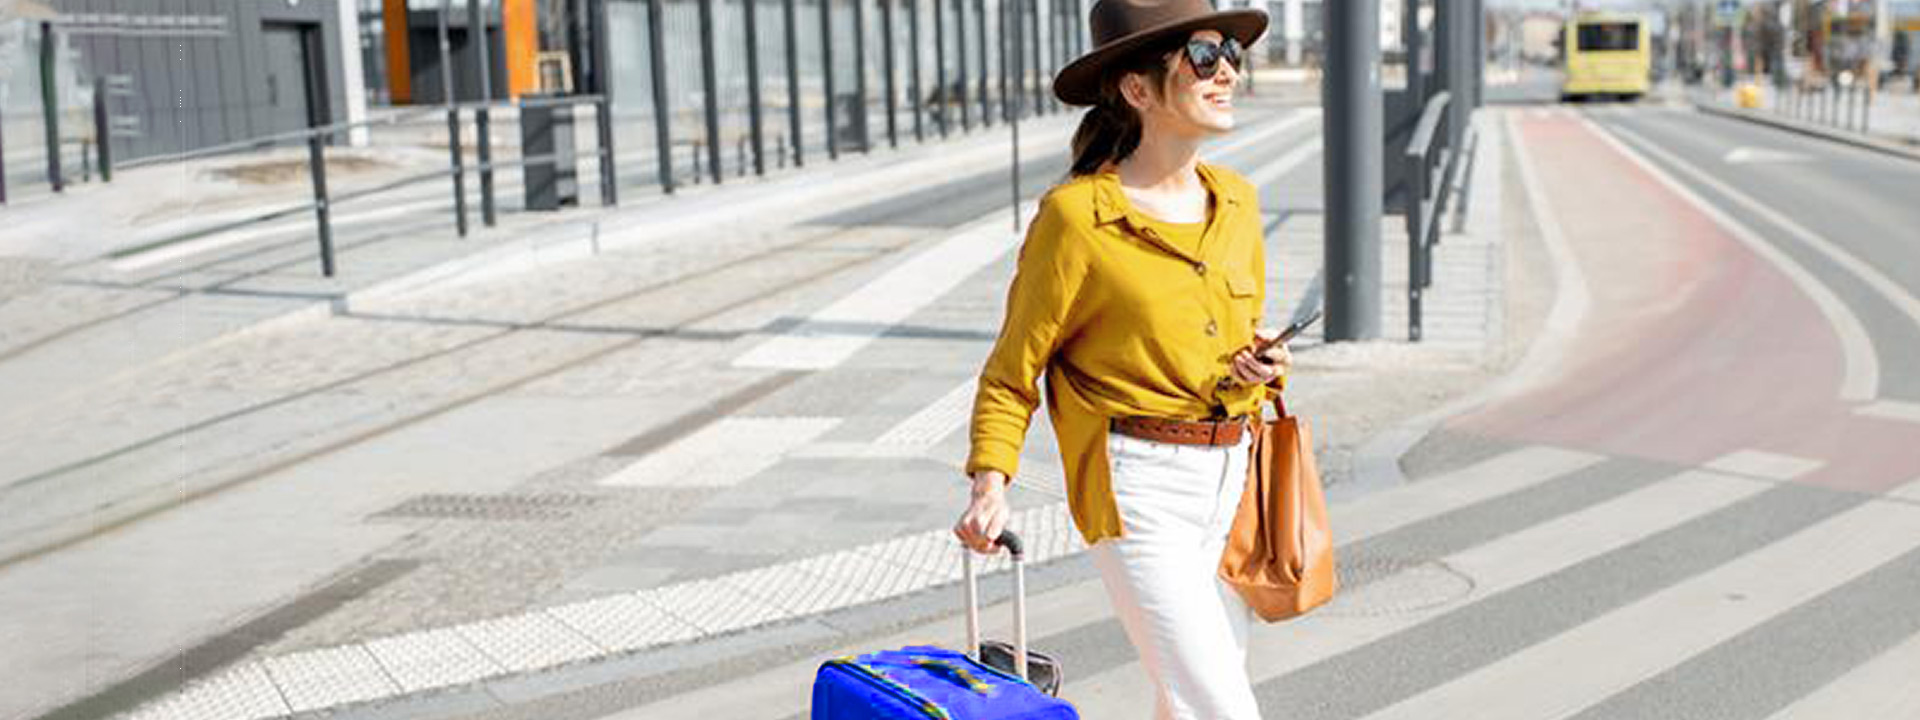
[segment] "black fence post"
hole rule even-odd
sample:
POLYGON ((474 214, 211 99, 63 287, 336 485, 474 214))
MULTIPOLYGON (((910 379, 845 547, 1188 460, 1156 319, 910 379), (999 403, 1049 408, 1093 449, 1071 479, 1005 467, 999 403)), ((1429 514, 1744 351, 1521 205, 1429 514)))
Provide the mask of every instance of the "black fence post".
POLYGON ((617 163, 613 126, 613 109, 611 85, 610 42, 608 31, 606 0, 594 0, 592 4, 590 26, 593 63, 595 67, 593 87, 599 98, 596 104, 597 129, 600 154, 599 165, 601 172, 601 198, 604 206, 618 206, 617 163))
POLYGON ((111 146, 111 132, 106 102, 108 95, 106 86, 107 80, 105 76, 95 77, 94 90, 94 112, 95 138, 97 147, 98 167, 103 182, 112 182, 111 146))
POLYGON ((329 195, 327 188, 324 162, 323 137, 321 133, 313 133, 308 139, 310 173, 311 177, 323 275, 328 278, 335 276, 335 262, 330 223, 329 195))
MULTIPOLYGON (((893 8, 894 0, 878 0, 881 8, 884 88, 885 99, 884 104, 889 145, 898 148, 897 110, 896 50, 894 14, 893 8)), ((917 102, 912 105, 916 114, 916 136, 918 120, 918 107, 917 102)), ((910 52, 913 44, 911 38, 907 44, 910 52)), ((912 13, 911 3, 907 12, 912 13)))
POLYGON ((39 61, 41 78, 43 117, 46 142, 47 174, 52 190, 57 193, 63 192, 59 122, 58 91, 55 68, 55 40, 51 22, 42 22, 39 61))
POLYGON ((836 109, 837 98, 835 94, 831 6, 835 0, 820 0, 821 14, 823 75, 826 123, 825 136, 829 160, 837 160, 838 148, 837 114, 836 109))
POLYGON ((753 167, 756 175, 764 175, 766 166, 764 159, 765 147, 762 125, 762 106, 758 56, 757 0, 741 0, 745 11, 745 23, 744 28, 746 48, 750 132, 753 154, 753 167))
POLYGON ((953 104, 952 94, 946 82, 944 12, 941 6, 941 0, 931 0, 933 23, 933 35, 935 66, 935 82, 936 88, 933 96, 938 98, 934 116, 942 138, 947 138, 949 130, 948 108, 953 104))
POLYGON ((1050 109, 1049 99, 1050 95, 1040 74, 1047 72, 1046 59, 1043 53, 1041 22, 1042 18, 1039 7, 1040 0, 1027 0, 1028 11, 1031 21, 1030 27, 1033 67, 1031 72, 1026 71, 1023 59, 1023 82, 1031 82, 1034 95, 1034 113, 1037 117, 1050 109))
MULTIPOLYGON (((980 104, 981 121, 984 127, 992 127, 993 117, 990 94, 990 63, 988 49, 988 26, 986 8, 986 0, 975 0, 979 29, 977 45, 980 69, 978 81, 978 100, 980 104)), ((966 0, 958 0, 964 4, 966 0)))
POLYGON ((910 74, 909 91, 912 96, 910 103, 914 117, 914 133, 916 141, 921 142, 925 141, 924 118, 927 111, 925 105, 926 100, 921 81, 920 46, 921 38, 918 0, 905 0, 909 16, 909 62, 910 74))
POLYGON ((670 195, 675 192, 676 184, 673 174, 670 109, 667 91, 667 77, 665 72, 664 35, 664 10, 662 0, 647 0, 649 33, 648 38, 650 83, 652 89, 657 163, 657 170, 663 193, 670 195))
POLYGON ((437 34, 443 98, 447 114, 448 136, 451 164, 457 232, 459 237, 465 237, 468 233, 464 186, 464 164, 458 106, 456 98, 448 26, 452 0, 442 0, 437 19, 437 34))
MULTIPOLYGON (((1009 119, 1011 135, 1011 206, 1014 232, 1018 232, 1020 227, 1019 201, 1021 181, 1019 143, 1019 123, 1024 92, 1016 91, 1009 98, 1009 119)), ((1020 58, 1022 35, 1019 0, 1003 0, 1014 7, 1009 14, 1003 9, 1012 42, 1006 43, 1013 51, 1014 73, 1024 72, 1024 61, 1020 58)))
POLYGON ((852 0, 854 40, 855 70, 855 89, 856 101, 853 108, 855 114, 854 125, 859 135, 859 149, 862 154, 870 153, 872 141, 868 125, 870 117, 868 110, 868 99, 866 41, 866 0, 852 0))
POLYGON ((720 184, 723 179, 721 138, 720 138, 717 82, 714 54, 715 41, 714 32, 713 0, 698 0, 699 34, 706 128, 706 143, 710 176, 715 184, 720 184))
MULTIPOLYGON (((959 110, 963 132, 971 132, 971 121, 970 102, 967 69, 966 33, 967 23, 967 5, 965 0, 953 0, 956 17, 956 96, 955 101, 959 110)), ((935 0, 936 4, 942 0, 935 0)))
POLYGON ((792 159, 796 168, 803 166, 801 105, 797 59, 797 36, 795 0, 782 0, 784 21, 785 49, 788 98, 789 135, 791 139, 792 159))
MULTIPOLYGON (((481 195, 483 225, 490 227, 496 226, 496 215, 493 169, 491 159, 490 123, 490 105, 492 101, 491 75, 487 17, 482 13, 481 0, 468 0, 469 16, 469 40, 476 66, 480 103, 475 112, 476 132, 476 145, 481 195)), ((310 57, 321 57, 316 53, 310 57)))

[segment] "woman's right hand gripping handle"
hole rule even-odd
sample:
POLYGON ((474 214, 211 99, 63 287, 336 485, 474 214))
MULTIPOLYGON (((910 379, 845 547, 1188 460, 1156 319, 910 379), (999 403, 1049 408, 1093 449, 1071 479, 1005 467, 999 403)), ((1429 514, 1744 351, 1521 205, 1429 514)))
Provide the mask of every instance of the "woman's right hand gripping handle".
POLYGON ((1005 474, 994 470, 980 470, 972 474, 973 485, 969 506, 954 527, 954 533, 965 546, 978 553, 989 554, 999 551, 994 542, 1001 534, 1008 520, 1009 512, 1005 496, 1008 479, 1005 474))

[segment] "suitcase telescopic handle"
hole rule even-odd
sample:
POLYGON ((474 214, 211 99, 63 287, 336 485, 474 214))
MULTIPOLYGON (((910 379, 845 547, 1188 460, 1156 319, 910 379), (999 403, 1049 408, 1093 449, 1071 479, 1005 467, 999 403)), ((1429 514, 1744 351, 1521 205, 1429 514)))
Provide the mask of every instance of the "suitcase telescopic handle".
MULTIPOLYGON (((1004 530, 995 541, 996 545, 1007 549, 1011 557, 1014 573, 1014 589, 1013 600, 1016 673, 1023 679, 1028 679, 1028 644, 1025 599, 1024 564, 1024 546, 1019 536, 1010 530, 1004 530)), ((971 657, 979 658, 981 641, 977 579, 972 550, 962 546, 967 618, 967 637, 966 652, 971 657)))

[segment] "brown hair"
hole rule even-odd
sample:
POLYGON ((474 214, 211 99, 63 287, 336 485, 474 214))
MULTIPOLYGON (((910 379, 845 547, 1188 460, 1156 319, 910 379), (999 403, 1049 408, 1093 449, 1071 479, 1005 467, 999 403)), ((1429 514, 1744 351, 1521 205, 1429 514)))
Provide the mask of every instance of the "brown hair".
POLYGON ((1097 101, 1083 116, 1071 142, 1070 176, 1082 176, 1094 173, 1109 162, 1117 163, 1127 158, 1139 146, 1142 130, 1142 121, 1138 111, 1127 102, 1120 89, 1121 81, 1127 73, 1136 73, 1144 76, 1155 97, 1164 99, 1169 71, 1164 58, 1173 48, 1158 46, 1143 49, 1125 60, 1115 63, 1101 78, 1097 101))

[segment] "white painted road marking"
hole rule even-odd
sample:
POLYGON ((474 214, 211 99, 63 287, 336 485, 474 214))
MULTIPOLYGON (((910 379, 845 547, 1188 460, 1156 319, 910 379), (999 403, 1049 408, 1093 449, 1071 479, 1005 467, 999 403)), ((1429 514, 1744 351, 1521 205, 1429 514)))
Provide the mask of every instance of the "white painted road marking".
POLYGON ((1793 480, 1824 466, 1824 461, 1755 450, 1741 450, 1720 457, 1705 463, 1702 467, 1723 472, 1782 481, 1793 480))

